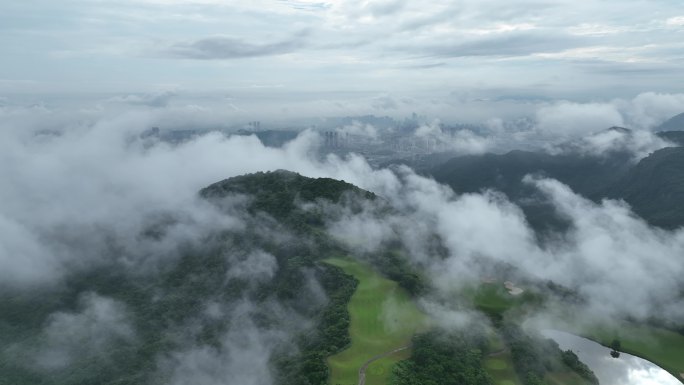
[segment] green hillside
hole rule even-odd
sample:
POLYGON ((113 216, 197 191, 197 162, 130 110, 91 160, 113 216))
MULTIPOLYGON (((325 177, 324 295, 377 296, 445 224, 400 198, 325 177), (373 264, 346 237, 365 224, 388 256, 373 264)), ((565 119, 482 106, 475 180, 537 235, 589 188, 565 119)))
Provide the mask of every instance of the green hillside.
MULTIPOLYGON (((327 259, 327 263, 341 268, 360 282, 348 305, 351 321, 350 329, 351 345, 339 353, 328 358, 331 370, 330 385, 353 385, 357 383, 359 369, 371 358, 393 350, 408 346, 413 334, 425 324, 425 318, 405 291, 395 282, 382 277, 375 273, 370 266, 348 259, 327 259)), ((408 355, 410 350, 404 350, 372 363, 368 368, 366 376, 366 385, 387 385, 392 365, 408 355)))
MULTIPOLYGON (((235 229, 189 228, 201 234, 198 241, 178 244, 177 256, 167 256, 156 269, 133 271, 118 262, 124 250, 113 250, 111 261, 103 266, 77 269, 58 287, 23 292, 8 290, 0 291, 0 385, 132 384, 164 384, 170 380, 172 370, 162 370, 160 363, 187 347, 216 348, 235 322, 245 322, 232 310, 242 303, 251 304, 247 325, 258 330, 289 330, 291 342, 276 346, 272 362, 274 381, 280 385, 320 385, 329 377, 325 358, 349 344, 349 316, 346 306, 356 286, 356 280, 335 266, 317 263, 324 256, 340 250, 326 237, 319 212, 302 210, 301 203, 324 202, 344 204, 347 194, 357 202, 374 196, 340 180, 307 178, 294 173, 279 171, 231 178, 203 189, 200 194, 222 209, 223 200, 237 193, 251 196, 244 214, 234 208, 225 215, 239 215, 246 226, 235 229), (70 321, 87 325, 103 311, 111 313, 125 308, 125 318, 130 327, 110 337, 99 337, 94 332, 82 343, 58 334, 70 321), (107 352, 91 350, 88 341, 99 339, 107 352), (207 316, 205 312, 212 308, 227 312, 221 318, 207 316), (293 319, 307 320, 299 326, 293 326, 293 319), (68 350, 54 350, 68 342, 68 350), (46 364, 36 364, 36 357, 40 357, 46 364), (266 215, 279 221, 265 220, 266 215), (49 371, 41 366, 51 365, 49 371)), ((164 241, 165 234, 179 219, 171 217, 155 220, 139 234, 140 242, 154 243, 164 241)))
POLYGON ((684 207, 681 203, 684 199, 684 148, 678 147, 660 149, 643 159, 618 181, 608 188, 606 193, 607 197, 623 199, 631 206, 634 212, 651 223, 666 228, 674 228, 684 225, 684 207))

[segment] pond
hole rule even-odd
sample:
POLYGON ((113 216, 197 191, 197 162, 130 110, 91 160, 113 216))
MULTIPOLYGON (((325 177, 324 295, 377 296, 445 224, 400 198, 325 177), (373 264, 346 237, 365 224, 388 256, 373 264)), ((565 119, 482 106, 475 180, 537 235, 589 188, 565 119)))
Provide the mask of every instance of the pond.
POLYGON ((577 354, 581 361, 588 365, 594 372, 598 378, 601 385, 682 385, 680 381, 672 375, 651 362, 622 352, 619 358, 610 357, 610 349, 590 340, 569 333, 553 330, 545 330, 541 333, 546 337, 555 340, 563 350, 572 350, 577 354))

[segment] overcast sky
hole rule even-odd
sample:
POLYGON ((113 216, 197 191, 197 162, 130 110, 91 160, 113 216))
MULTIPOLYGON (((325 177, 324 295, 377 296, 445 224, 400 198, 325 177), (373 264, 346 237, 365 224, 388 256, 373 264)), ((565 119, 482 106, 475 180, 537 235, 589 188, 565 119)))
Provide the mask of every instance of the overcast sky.
POLYGON ((428 2, 383 0, 362 1, 346 0, 62 0, 4 1, 0 2, 0 46, 4 47, 0 67, 0 96, 17 93, 70 92, 152 92, 171 89, 189 92, 240 91, 268 94, 344 93, 455 94, 473 97, 528 97, 547 96, 555 98, 632 97, 643 91, 680 92, 684 79, 684 10, 680 0, 505 0, 433 0, 428 2))

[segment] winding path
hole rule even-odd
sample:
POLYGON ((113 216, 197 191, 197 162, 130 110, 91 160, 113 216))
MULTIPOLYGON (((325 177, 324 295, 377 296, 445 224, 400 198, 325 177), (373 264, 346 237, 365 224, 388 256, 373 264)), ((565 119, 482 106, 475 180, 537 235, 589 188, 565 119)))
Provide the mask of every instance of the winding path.
POLYGON ((366 379, 366 371, 369 365, 375 361, 393 354, 407 349, 409 348, 409 344, 384 353, 375 356, 371 358, 364 363, 359 370, 359 378, 358 385, 365 385, 366 379))

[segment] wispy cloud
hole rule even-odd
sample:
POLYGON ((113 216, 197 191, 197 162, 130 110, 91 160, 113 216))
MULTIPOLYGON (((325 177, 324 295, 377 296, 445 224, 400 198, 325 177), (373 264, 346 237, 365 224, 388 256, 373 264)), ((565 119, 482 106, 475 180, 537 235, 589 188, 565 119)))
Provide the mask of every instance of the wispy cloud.
POLYGON ((290 53, 304 46, 305 34, 301 34, 293 38, 270 43, 256 43, 238 38, 217 36, 187 41, 176 42, 161 50, 160 53, 169 57, 186 59, 215 60, 237 59, 255 57, 279 55, 290 53))

